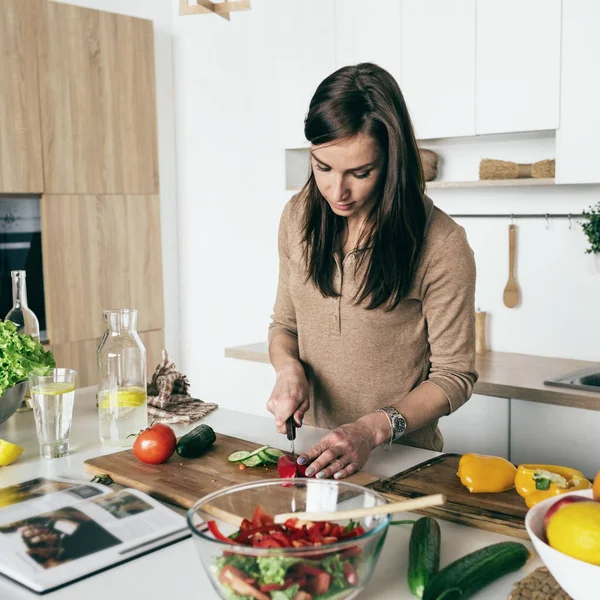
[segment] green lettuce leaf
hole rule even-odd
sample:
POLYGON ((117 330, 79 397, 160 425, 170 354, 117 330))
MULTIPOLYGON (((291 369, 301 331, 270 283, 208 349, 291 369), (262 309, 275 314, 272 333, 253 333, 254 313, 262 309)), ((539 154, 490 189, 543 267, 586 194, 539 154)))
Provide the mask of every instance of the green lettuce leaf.
POLYGON ((293 598, 300 589, 298 584, 294 584, 284 590, 277 590, 270 592, 272 600, 292 600, 293 598))
POLYGON ((260 570, 260 584, 266 585, 273 584, 283 585, 287 571, 293 565, 303 561, 299 559, 290 558, 282 556, 275 556, 271 557, 259 557, 256 559, 260 570))
POLYGON ((31 337, 17 333, 17 326, 9 321, 0 321, 0 398, 8 388, 27 380, 29 373, 35 371, 44 374, 48 372, 56 366, 54 358, 50 351, 45 351, 40 343, 31 337))

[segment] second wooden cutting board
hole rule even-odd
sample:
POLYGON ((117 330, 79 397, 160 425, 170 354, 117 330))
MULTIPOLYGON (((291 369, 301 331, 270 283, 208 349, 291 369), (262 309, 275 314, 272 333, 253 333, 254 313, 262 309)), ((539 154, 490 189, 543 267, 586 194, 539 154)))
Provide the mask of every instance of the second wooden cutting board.
POLYGON ((494 532, 529 540, 524 524, 524 519, 528 509, 523 498, 514 490, 498 493, 472 494, 460 481, 457 475, 458 465, 461 455, 457 454, 443 454, 376 484, 372 487, 393 501, 439 493, 446 494, 446 504, 416 512, 422 514, 447 520, 494 532))
MULTIPOLYGON (((148 465, 141 462, 136 458, 131 449, 86 460, 83 467, 86 471, 95 474, 107 474, 118 484, 140 490, 158 499, 172 503, 188 509, 201 497, 228 486, 260 480, 278 478, 277 466, 247 468, 241 471, 238 464, 228 462, 227 458, 232 452, 242 450, 253 451, 261 445, 217 433, 217 439, 211 448, 200 457, 193 459, 184 459, 175 454, 165 463, 160 465, 148 465)), ((364 472, 359 472, 345 479, 345 481, 367 486, 379 480, 377 476, 364 472)))

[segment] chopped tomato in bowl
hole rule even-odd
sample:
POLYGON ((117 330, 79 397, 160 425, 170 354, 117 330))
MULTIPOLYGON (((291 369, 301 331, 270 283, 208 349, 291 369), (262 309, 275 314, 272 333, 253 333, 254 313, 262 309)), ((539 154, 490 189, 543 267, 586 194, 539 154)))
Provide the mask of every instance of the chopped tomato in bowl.
POLYGON ((314 511, 332 511, 386 503, 385 498, 369 489, 340 481, 308 479, 292 479, 289 483, 273 480, 237 485, 214 493, 198 501, 188 513, 188 520, 199 555, 215 589, 221 598, 232 600, 252 598, 258 600, 350 600, 357 597, 371 577, 387 532, 390 518, 384 515, 361 521, 307 521, 292 517, 279 524, 274 521, 275 514, 314 511))

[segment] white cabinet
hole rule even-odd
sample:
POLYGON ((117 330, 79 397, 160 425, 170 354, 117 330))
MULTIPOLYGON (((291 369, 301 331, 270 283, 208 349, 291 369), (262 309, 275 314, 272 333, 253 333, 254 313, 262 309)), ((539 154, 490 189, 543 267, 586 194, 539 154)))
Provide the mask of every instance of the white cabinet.
POLYGON ((402 10, 402 79, 401 84, 418 139, 475 135, 475 0, 404 0, 402 10))
POLYGON ((596 0, 569 0, 563 3, 562 29, 561 106, 561 120, 556 139, 556 182, 565 184, 572 183, 600 183, 600 161, 598 157, 598 141, 600 137, 600 60, 600 3, 596 0))
POLYGON ((477 0, 477 57, 476 80, 476 130, 478 134, 555 129, 559 126, 560 45, 561 27, 561 0, 477 0))
POLYGON ((581 470, 588 477, 592 477, 600 471, 600 411, 596 411, 517 400, 511 400, 511 433, 510 456, 514 464, 530 463, 563 465, 581 470))
POLYGON ((510 399, 474 394, 468 402, 452 414, 439 420, 439 427, 444 439, 444 446, 443 451, 463 454, 469 452, 499 456, 509 458, 510 399))
POLYGON ((335 15, 336 68, 363 62, 372 62, 389 71, 397 81, 401 83, 401 35, 400 31, 401 23, 401 0, 379 0, 371 5, 367 5, 363 0, 336 0, 335 15))
POLYGON ((279 25, 277 36, 278 42, 275 48, 279 89, 277 101, 278 109, 277 119, 281 145, 285 148, 299 147, 304 140, 304 120, 308 111, 311 98, 322 80, 335 71, 335 0, 287 0, 273 3, 273 10, 279 11, 277 21, 279 25))

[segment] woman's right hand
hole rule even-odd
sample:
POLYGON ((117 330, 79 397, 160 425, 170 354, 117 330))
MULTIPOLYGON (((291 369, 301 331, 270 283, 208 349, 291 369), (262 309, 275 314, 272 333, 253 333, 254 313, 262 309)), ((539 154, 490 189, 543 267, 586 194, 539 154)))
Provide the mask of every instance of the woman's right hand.
POLYGON ((309 385, 303 367, 299 361, 295 361, 282 367, 276 374, 276 383, 267 404, 267 410, 275 416, 276 429, 281 433, 286 433, 286 420, 293 415, 297 426, 301 427, 303 417, 309 408, 309 385))

